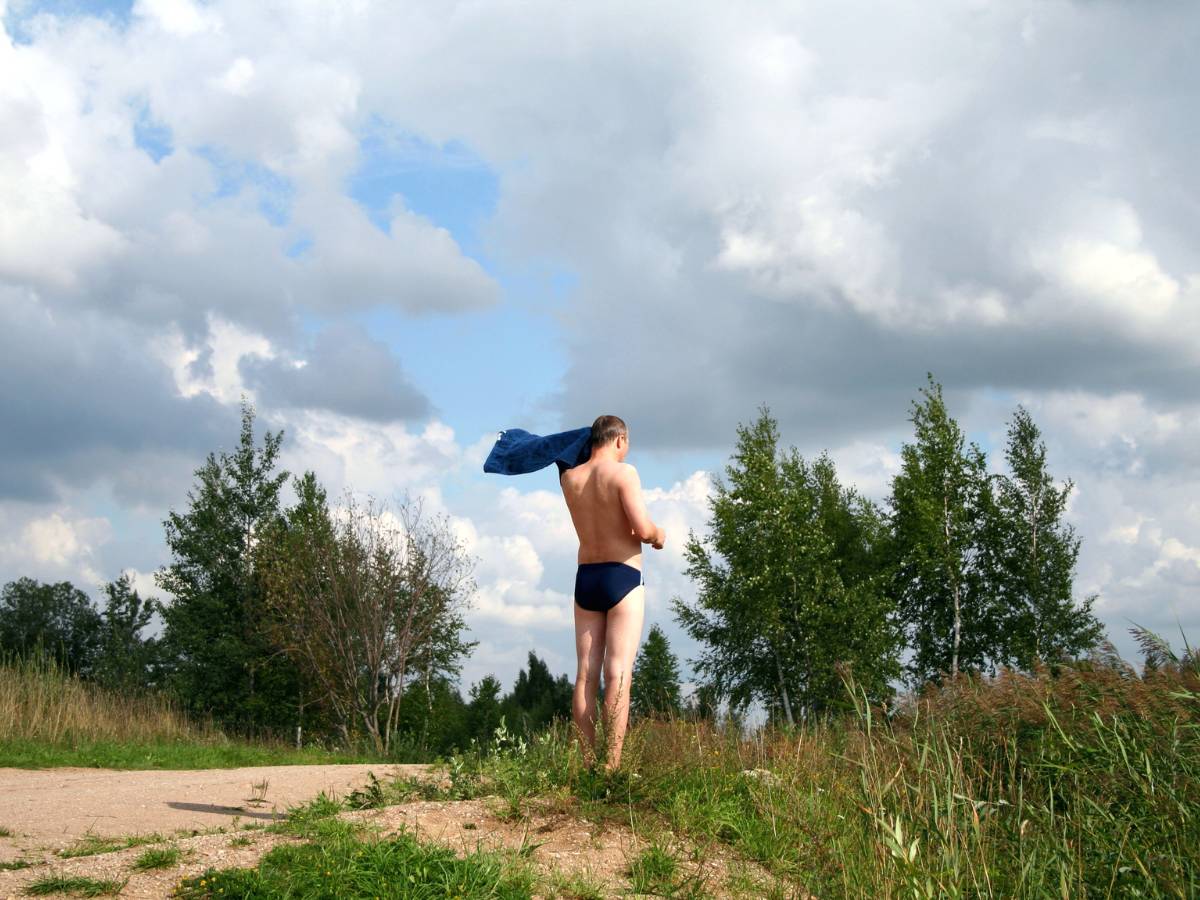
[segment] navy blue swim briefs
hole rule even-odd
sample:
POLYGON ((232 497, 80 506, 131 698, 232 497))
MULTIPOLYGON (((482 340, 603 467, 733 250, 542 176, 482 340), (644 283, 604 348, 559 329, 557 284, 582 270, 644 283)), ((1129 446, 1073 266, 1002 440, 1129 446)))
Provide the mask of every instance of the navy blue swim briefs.
POLYGON ((621 562, 597 562, 579 564, 576 577, 574 597, 577 604, 585 610, 600 612, 606 612, 615 606, 634 588, 643 583, 641 570, 621 562))

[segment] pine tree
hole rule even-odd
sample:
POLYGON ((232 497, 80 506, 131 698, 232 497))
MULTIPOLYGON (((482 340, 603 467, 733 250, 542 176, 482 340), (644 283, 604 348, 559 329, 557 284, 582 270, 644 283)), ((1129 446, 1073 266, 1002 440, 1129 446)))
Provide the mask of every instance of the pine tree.
POLYGON ((570 717, 573 686, 565 674, 556 679, 551 675, 548 665, 531 650, 528 657, 528 668, 520 670, 512 691, 502 702, 502 710, 509 728, 517 733, 535 734, 555 719, 566 719, 570 717))
POLYGON ((631 690, 631 714, 638 716, 679 714, 681 710, 678 663, 661 628, 656 624, 651 627, 635 662, 631 690))
POLYGON ((987 542, 986 528, 992 516, 992 498, 984 454, 974 442, 967 449, 963 432, 947 412, 940 385, 929 374, 923 402, 914 401, 911 419, 915 429, 915 441, 902 446, 902 470, 893 480, 890 502, 894 565, 892 588, 913 655, 907 669, 914 682, 925 682, 947 672, 952 677, 967 669, 981 669, 993 664, 1002 639, 995 601, 990 597, 983 558, 987 542))
POLYGON ((1077 655, 1094 647, 1103 636, 1102 626, 1090 611, 1097 597, 1093 594, 1077 606, 1073 599, 1073 580, 1080 544, 1073 527, 1062 520, 1073 484, 1069 479, 1060 489, 1048 471, 1045 444, 1028 411, 1019 406, 1008 427, 1005 456, 1010 475, 998 476, 995 515, 991 530, 992 574, 990 579, 1003 616, 1004 661, 1028 670, 1037 659, 1055 661, 1065 655, 1077 655))
POLYGON ((751 427, 739 426, 737 448, 726 470, 727 482, 714 478, 708 538, 701 540, 691 533, 685 549, 689 576, 697 583, 698 597, 694 607, 675 597, 672 607, 685 630, 706 648, 699 659, 691 661, 707 684, 736 709, 756 700, 781 711, 787 723, 829 710, 845 693, 840 672, 847 666, 870 694, 886 694, 888 674, 896 670, 898 646, 879 562, 883 533, 877 513, 851 491, 841 488, 827 456, 810 465, 794 450, 780 455, 776 422, 764 407, 751 427))
POLYGON ((163 647, 169 667, 168 683, 185 707, 194 712, 212 714, 220 723, 239 729, 290 725, 298 691, 295 669, 271 644, 262 630, 261 586, 253 562, 253 550, 261 533, 279 517, 279 490, 289 473, 272 474, 283 433, 266 433, 262 448, 255 447, 253 432, 254 409, 243 399, 240 441, 233 453, 209 454, 203 466, 196 470, 197 486, 188 492, 189 508, 184 514, 171 510, 164 522, 172 562, 155 573, 157 585, 175 597, 163 610, 163 647))
POLYGON ((502 685, 494 675, 487 675, 472 687, 469 693, 470 698, 467 709, 467 738, 474 738, 481 743, 485 743, 491 739, 502 715, 501 699, 502 685))

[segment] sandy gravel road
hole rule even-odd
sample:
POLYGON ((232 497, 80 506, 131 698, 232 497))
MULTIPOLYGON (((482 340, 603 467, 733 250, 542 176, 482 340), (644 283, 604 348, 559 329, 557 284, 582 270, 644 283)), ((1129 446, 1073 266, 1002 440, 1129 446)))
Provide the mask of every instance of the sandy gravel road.
POLYGON ((0 828, 12 833, 0 839, 0 862, 26 851, 61 848, 87 833, 108 836, 155 833, 169 834, 179 829, 204 829, 230 825, 236 816, 242 823, 266 823, 282 816, 289 806, 308 801, 323 792, 340 796, 367 783, 369 771, 382 780, 401 775, 419 775, 428 771, 428 765, 356 765, 267 766, 230 769, 129 771, 71 767, 40 770, 0 768, 0 828))

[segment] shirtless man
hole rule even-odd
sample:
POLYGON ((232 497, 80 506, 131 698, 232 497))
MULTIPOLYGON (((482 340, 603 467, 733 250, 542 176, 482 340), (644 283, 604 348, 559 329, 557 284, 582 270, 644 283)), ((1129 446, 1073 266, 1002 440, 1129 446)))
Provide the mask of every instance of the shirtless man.
POLYGON ((592 426, 590 459, 560 473, 560 483, 579 541, 574 613, 578 667, 572 706, 573 719, 582 736, 584 757, 591 765, 595 741, 595 710, 601 672, 605 683, 604 718, 608 740, 607 770, 618 768, 627 724, 633 664, 641 636, 644 613, 644 584, 641 573, 641 543, 662 549, 666 534, 647 514, 637 470, 624 462, 630 446, 626 424, 617 416, 598 416, 592 426))

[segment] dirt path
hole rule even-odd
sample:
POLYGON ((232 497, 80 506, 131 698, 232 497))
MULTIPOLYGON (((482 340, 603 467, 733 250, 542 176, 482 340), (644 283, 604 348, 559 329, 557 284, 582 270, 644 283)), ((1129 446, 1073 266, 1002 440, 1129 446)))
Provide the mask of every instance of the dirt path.
POLYGON ((40 770, 0 768, 0 827, 13 833, 0 839, 0 862, 13 858, 15 849, 59 849, 88 833, 107 836, 199 830, 230 825, 236 816, 242 822, 266 823, 282 817, 288 807, 310 800, 323 791, 341 796, 367 783, 369 771, 382 780, 398 775, 418 775, 429 771, 426 765, 348 765, 272 766, 229 769, 129 771, 71 767, 40 770))
MULTIPOLYGON (((241 826, 266 824, 284 815, 286 809, 325 793, 338 797, 367 783, 369 771, 381 780, 435 775, 430 766, 328 765, 181 771, 121 771, 73 768, 45 770, 0 769, 0 836, 0 863, 22 860, 29 868, 0 871, 0 898, 19 898, 28 883, 47 874, 80 875, 123 882, 120 898, 168 898, 180 879, 199 874, 209 867, 251 867, 273 846, 298 839, 287 835, 242 830, 241 826), (146 846, 71 858, 57 853, 86 835, 120 837, 151 835, 182 850, 181 863, 164 870, 139 872, 132 865, 146 846)), ((647 845, 647 836, 636 836, 627 825, 591 821, 558 804, 530 800, 521 816, 504 815, 498 797, 461 801, 425 801, 339 814, 383 837, 402 829, 414 832, 420 839, 445 844, 464 855, 477 848, 526 848, 532 861, 553 883, 578 875, 601 889, 603 896, 621 896, 630 889, 630 864, 647 845)), ((765 897, 772 879, 757 866, 741 860, 721 845, 699 846, 667 836, 666 842, 679 863, 691 897, 765 897)), ((573 896, 570 892, 549 891, 551 896, 573 896)))

